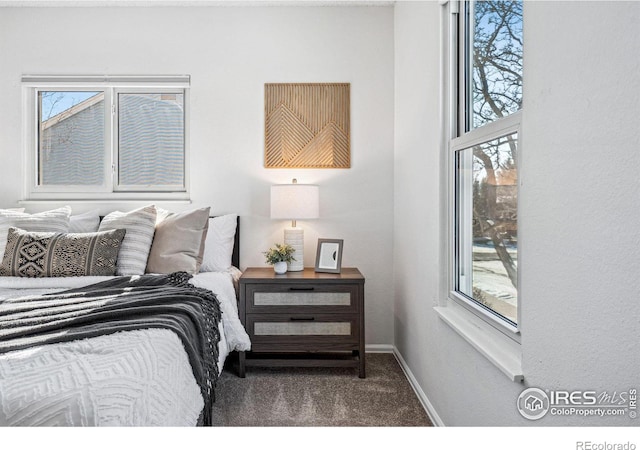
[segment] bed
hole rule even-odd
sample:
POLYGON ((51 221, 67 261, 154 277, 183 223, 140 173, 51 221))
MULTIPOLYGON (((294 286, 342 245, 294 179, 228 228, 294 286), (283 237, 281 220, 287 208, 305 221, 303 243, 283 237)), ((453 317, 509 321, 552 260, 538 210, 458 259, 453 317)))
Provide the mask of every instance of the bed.
MULTIPOLYGON (((54 248, 56 239, 77 238, 76 234, 98 235, 104 241, 109 241, 104 236, 119 227, 127 230, 120 242, 118 258, 127 263, 124 237, 139 237, 125 221, 109 225, 110 214, 98 223, 107 230, 95 232, 95 213, 92 217, 91 233, 67 223, 67 232, 49 231, 55 221, 44 219, 46 231, 25 222, 19 224, 33 232, 11 226, 4 249, 0 275, 0 426, 187 426, 211 424, 211 405, 215 398, 216 381, 230 352, 249 350, 249 339, 238 317, 236 287, 239 276, 239 220, 234 214, 210 219, 206 208, 206 232, 192 233, 199 247, 200 262, 195 266, 185 265, 184 250, 160 248, 156 258, 158 272, 148 270, 134 274, 118 267, 112 275, 50 276, 17 276, 7 271, 9 256, 22 252, 15 260, 23 274, 56 269, 55 258, 67 258, 63 264, 68 275, 80 269, 69 267, 68 256, 58 248, 69 249, 62 244, 52 250, 33 267, 29 266, 29 238, 52 235, 44 244, 54 248), (171 261, 176 256, 178 265, 171 261)), ((161 224, 182 216, 157 209, 145 269, 151 268, 154 248, 162 236, 161 224)), ((145 252, 134 239, 131 255, 138 257, 145 252)), ((177 246, 174 228, 167 246, 177 246)), ((4 225, 0 209, 0 234, 4 225)), ((179 227, 182 237, 189 233, 179 227)), ((183 241, 177 248, 186 248, 183 241)), ((69 223, 74 216, 68 212, 69 223)))

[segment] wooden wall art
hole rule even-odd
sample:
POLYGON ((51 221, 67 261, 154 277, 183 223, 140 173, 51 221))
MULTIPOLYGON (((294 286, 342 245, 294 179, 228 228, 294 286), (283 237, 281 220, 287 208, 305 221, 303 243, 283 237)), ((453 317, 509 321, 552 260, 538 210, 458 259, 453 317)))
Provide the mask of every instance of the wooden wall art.
POLYGON ((265 87, 265 168, 350 168, 350 83, 295 83, 291 84, 267 83, 265 87))

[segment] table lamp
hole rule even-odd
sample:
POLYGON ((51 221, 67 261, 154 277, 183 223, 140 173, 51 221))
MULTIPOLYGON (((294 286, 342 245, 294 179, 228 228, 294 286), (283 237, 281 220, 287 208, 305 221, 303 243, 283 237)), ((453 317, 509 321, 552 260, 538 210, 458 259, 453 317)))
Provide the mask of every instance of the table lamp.
POLYGON ((319 186, 306 184, 298 184, 296 179, 292 179, 292 184, 271 185, 271 212, 270 217, 273 219, 286 219, 292 221, 291 227, 284 228, 284 243, 290 245, 294 248, 295 252, 292 257, 296 259, 288 264, 287 271, 302 271, 304 267, 304 232, 302 228, 297 226, 297 220, 304 219, 314 219, 319 217, 319 186))

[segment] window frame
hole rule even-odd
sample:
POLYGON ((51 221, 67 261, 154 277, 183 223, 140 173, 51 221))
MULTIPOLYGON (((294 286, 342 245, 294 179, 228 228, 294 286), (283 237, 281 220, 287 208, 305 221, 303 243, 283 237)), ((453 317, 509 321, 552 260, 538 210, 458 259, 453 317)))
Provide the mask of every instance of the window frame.
MULTIPOLYGON (((522 158, 522 109, 505 117, 500 118, 476 128, 472 126, 473 115, 472 105, 466 105, 467 98, 473 97, 470 95, 472 71, 466 70, 470 55, 470 40, 466 34, 472 31, 473 24, 465 19, 465 3, 451 0, 446 4, 448 19, 444 33, 447 38, 444 53, 446 59, 443 64, 447 86, 445 109, 445 139, 448 188, 447 203, 448 210, 447 255, 447 298, 499 332, 511 341, 519 344, 521 340, 521 297, 519 291, 517 301, 517 323, 514 324, 476 301, 457 291, 459 262, 458 257, 459 240, 457 234, 457 178, 456 153, 510 134, 516 133, 518 137, 517 151, 518 191, 520 191, 521 179, 520 162, 522 158)), ((521 279, 521 246, 518 242, 518 287, 521 279)), ((518 211, 520 211, 520 195, 518 195, 518 211)))
MULTIPOLYGON (((450 218, 452 225, 450 229, 450 255, 451 265, 449 269, 449 297, 467 309, 487 320, 490 324, 506 334, 513 339, 519 340, 521 318, 520 295, 517 300, 517 321, 515 325, 488 308, 480 305, 477 301, 468 298, 457 290, 459 261, 458 256, 458 247, 460 242, 457 235, 457 182, 456 153, 505 136, 516 133, 518 137, 518 150, 520 154, 522 130, 521 124, 522 110, 497 120, 451 140, 449 146, 449 156, 450 162, 449 175, 452 180, 450 195, 450 218)), ((518 264, 518 286, 520 286, 520 279, 521 275, 520 264, 518 264)), ((521 252, 520 245, 518 245, 518 255, 520 260, 521 252)), ((518 212, 520 209, 520 196, 518 196, 518 212)), ((520 179, 520 170, 518 164, 518 171, 520 179)))
POLYGON ((26 75, 22 77, 23 97, 23 162, 25 177, 23 198, 27 201, 38 200, 189 200, 190 196, 189 107, 190 76, 186 75, 170 76, 56 76, 26 75), (39 93, 45 91, 104 91, 104 181, 102 185, 48 185, 44 186, 39 184, 39 93), (119 186, 118 181, 118 127, 117 102, 119 93, 176 93, 183 94, 184 107, 183 114, 184 125, 183 186, 119 186))

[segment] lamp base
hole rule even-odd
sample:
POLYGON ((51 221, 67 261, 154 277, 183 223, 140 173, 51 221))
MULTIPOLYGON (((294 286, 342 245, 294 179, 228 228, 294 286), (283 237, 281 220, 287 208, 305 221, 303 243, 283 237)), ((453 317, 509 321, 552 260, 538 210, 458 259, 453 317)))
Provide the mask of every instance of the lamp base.
POLYGON ((284 243, 293 247, 295 251, 293 255, 294 261, 287 263, 287 270, 291 272, 300 271, 304 270, 304 232, 302 228, 296 227, 287 227, 284 231, 284 243))

